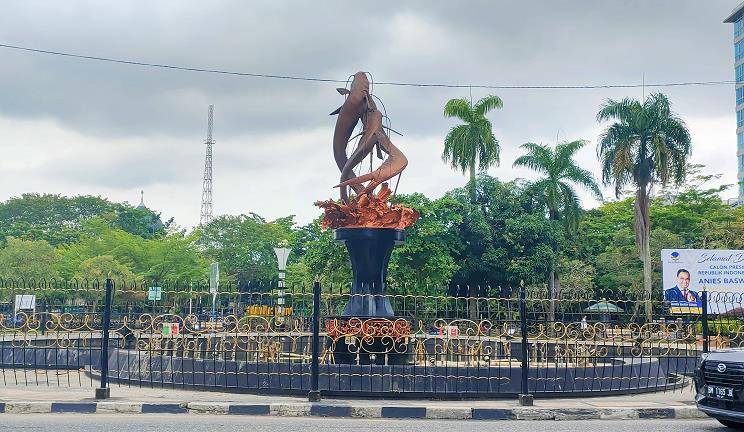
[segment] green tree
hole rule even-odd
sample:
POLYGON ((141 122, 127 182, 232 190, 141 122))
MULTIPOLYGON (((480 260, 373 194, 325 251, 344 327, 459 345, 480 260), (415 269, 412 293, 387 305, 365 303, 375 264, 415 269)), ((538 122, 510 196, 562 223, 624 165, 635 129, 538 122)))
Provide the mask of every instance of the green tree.
POLYGON ((421 293, 428 285, 441 290, 440 294, 444 293, 443 289, 448 285, 453 275, 459 268, 453 256, 463 248, 457 233, 457 226, 462 223, 462 215, 463 205, 449 195, 435 200, 431 200, 421 194, 395 196, 394 201, 412 208, 419 212, 420 218, 413 226, 408 229, 405 243, 395 248, 392 253, 388 275, 394 286, 406 287, 406 293, 421 293))
POLYGON ((285 283, 291 289, 297 289, 302 286, 309 287, 314 283, 314 276, 307 265, 303 260, 301 260, 287 265, 285 283))
MULTIPOLYGON (((720 199, 721 187, 707 187, 702 183, 697 183, 694 176, 688 184, 677 190, 668 190, 651 200, 650 215, 654 223, 651 235, 652 278, 654 286, 653 296, 662 295, 657 283, 661 281, 661 267, 658 263, 660 248, 711 248, 736 249, 744 247, 744 208, 739 207, 733 208, 720 199)), ((603 296, 620 295, 624 293, 643 295, 643 269, 641 261, 636 258, 637 252, 633 228, 634 216, 634 206, 633 197, 622 200, 607 202, 596 208, 585 212, 580 222, 577 235, 571 238, 571 246, 565 250, 569 259, 581 260, 596 269, 595 283, 603 296)))
MULTIPOLYGON (((502 182, 486 175, 479 175, 473 188, 453 190, 450 195, 462 205, 462 221, 457 228, 457 234, 463 247, 453 255, 460 268, 453 276, 452 285, 459 288, 460 297, 469 292, 474 295, 500 295, 499 286, 504 290, 518 286, 522 280, 529 285, 543 283, 557 258, 556 251, 564 240, 560 230, 546 218, 544 211, 536 205, 532 197, 525 193, 527 185, 522 182, 502 182)), ((477 319, 479 315, 477 302, 470 300, 469 305, 471 319, 477 319)))
POLYGON ((56 251, 49 243, 43 240, 25 240, 9 237, 7 240, 7 246, 0 250, 0 279, 22 279, 26 281, 42 281, 54 279, 59 276, 55 268, 58 258, 56 251))
POLYGON ((18 198, 12 198, 0 204, 0 242, 8 237, 13 237, 31 240, 45 240, 54 246, 73 242, 78 238, 82 219, 106 213, 111 211, 111 203, 99 197, 83 196, 72 199, 58 195, 42 194, 25 194, 18 198))
POLYGON ((231 216, 221 216, 202 228, 199 242, 205 250, 207 256, 219 262, 221 271, 238 282, 239 287, 249 283, 267 283, 278 278, 277 262, 273 248, 285 241, 293 244, 294 233, 292 229, 293 217, 284 218, 273 221, 267 221, 257 214, 251 213, 247 215, 231 216))
POLYGON ((107 220, 111 226, 118 227, 125 231, 145 238, 162 237, 172 222, 172 219, 165 224, 160 221, 160 215, 145 208, 136 208, 126 204, 113 203, 101 197, 85 196, 67 197, 49 194, 25 194, 18 198, 12 198, 0 204, 0 244, 4 244, 6 237, 14 237, 29 240, 44 240, 55 246, 71 244, 78 240, 83 232, 85 221, 94 218, 102 218, 107 220))
POLYGON ((636 257, 636 249, 634 241, 634 234, 631 228, 626 228, 616 232, 611 239, 613 245, 606 247, 604 251, 598 254, 595 259, 596 281, 598 291, 597 298, 619 298, 636 297, 642 293, 642 264, 636 257))
MULTIPOLYGON (((643 270, 642 263, 634 257, 635 245, 633 232, 629 227, 618 231, 614 236, 611 244, 601 253, 596 258, 597 285, 600 290, 599 297, 624 296, 632 296, 639 297, 644 293, 643 286, 643 270)), ((650 243, 652 279, 657 289, 652 292, 652 298, 662 298, 661 284, 662 276, 661 249, 668 248, 676 248, 680 246, 681 238, 677 235, 665 229, 656 227, 652 230, 650 243)))
POLYGON ((469 171, 469 183, 474 183, 476 179, 476 167, 483 171, 494 165, 498 165, 500 152, 499 141, 494 137, 491 121, 485 116, 490 110, 502 108, 504 102, 496 95, 490 95, 481 99, 473 105, 471 101, 464 99, 452 99, 447 102, 444 108, 444 116, 450 118, 455 117, 464 123, 451 128, 445 139, 442 157, 443 161, 450 164, 452 168, 464 172, 469 171))
POLYGON ((173 223, 173 218, 163 223, 161 220, 161 215, 147 208, 133 207, 127 204, 113 204, 114 212, 110 214, 112 218, 113 225, 127 232, 147 239, 164 237, 167 233, 167 228, 171 227, 173 223))
MULTIPOLYGON (((547 209, 550 220, 555 221, 563 220, 568 234, 573 233, 577 227, 581 208, 579 200, 573 185, 579 185, 591 191, 597 199, 602 199, 602 194, 592 174, 578 165, 573 159, 576 152, 586 145, 588 141, 580 140, 566 141, 558 144, 554 150, 550 146, 531 143, 526 143, 521 146, 527 153, 515 159, 514 166, 529 168, 544 176, 531 184, 528 189, 529 193, 533 194, 544 204, 547 209)), ((551 322, 555 317, 555 301, 559 293, 559 273, 551 269, 548 280, 550 300, 550 316, 551 322)))
POLYGON ((148 240, 144 242, 146 246, 140 268, 144 277, 152 281, 161 281, 165 280, 176 281, 184 281, 204 279, 208 276, 208 263, 201 254, 197 244, 198 236, 194 234, 188 235, 181 233, 172 233, 160 239, 148 240))
POLYGON ((301 229, 305 243, 302 261, 306 266, 310 274, 314 277, 318 277, 324 286, 346 285, 350 286, 352 279, 351 263, 345 246, 333 239, 332 230, 321 228, 322 217, 320 217, 301 229))
POLYGON ((117 281, 132 281, 135 277, 134 273, 126 265, 119 263, 112 255, 100 255, 85 260, 81 263, 80 268, 75 275, 76 279, 94 282, 99 282, 103 281, 109 277, 117 281))
POLYGON ((141 271, 144 266, 145 245, 143 239, 116 228, 111 227, 106 220, 99 218, 93 218, 85 221, 78 241, 72 244, 60 246, 58 250, 61 256, 58 266, 59 274, 65 279, 72 279, 80 270, 83 262, 93 257, 108 255, 112 256, 118 261, 136 272, 141 271))
MULTIPOLYGON (((117 284, 125 283, 130 285, 136 278, 133 272, 126 265, 119 263, 112 255, 100 255, 87 259, 82 262, 78 271, 75 275, 75 279, 79 281, 82 289, 74 294, 83 297, 87 301, 92 303, 92 310, 95 311, 99 302, 102 301, 105 294, 104 288, 105 280, 110 277, 117 284)), ((129 291, 125 297, 128 299, 132 297, 129 291)), ((123 297, 120 289, 118 293, 119 298, 123 297)))
POLYGON ((156 282, 164 280, 181 280, 206 277, 207 271, 206 263, 198 249, 195 235, 187 236, 181 233, 174 233, 159 239, 147 239, 110 226, 107 221, 99 218, 94 218, 85 222, 83 232, 78 242, 58 248, 61 256, 58 266, 60 274, 65 278, 71 278, 80 272, 85 261, 99 256, 111 256, 119 263, 130 269, 138 278, 156 282))
POLYGON ((593 266, 583 261, 575 259, 569 259, 561 257, 557 265, 558 272, 565 276, 561 279, 561 289, 560 293, 562 298, 567 300, 581 298, 587 299, 593 297, 595 293, 595 270, 593 266))
MULTIPOLYGON (((650 297, 652 290, 652 275, 650 242, 651 226, 650 213, 651 191, 655 184, 665 185, 669 183, 679 184, 684 181, 686 164, 691 148, 691 137, 683 120, 673 113, 668 98, 660 92, 649 96, 643 103, 629 98, 618 101, 609 99, 601 106, 597 116, 598 122, 613 121, 599 137, 598 156, 601 162, 603 182, 608 185, 613 184, 618 197, 626 185, 632 184, 636 188, 634 228, 638 253, 643 264, 644 292, 650 297)), ((651 319, 651 303, 646 301, 646 318, 651 319)))
MULTIPOLYGON (((619 201, 609 201, 594 209, 586 211, 580 221, 576 235, 570 237, 571 246, 564 251, 569 257, 579 259, 595 266, 597 256, 613 245, 616 233, 623 230, 628 230, 632 235, 634 212, 632 197, 619 201)), ((634 251, 632 255, 637 255, 634 251)))
POLYGON ((707 173, 704 165, 695 164, 688 167, 686 182, 678 188, 669 187, 662 190, 660 196, 652 202, 651 215, 655 227, 665 228, 681 237, 683 243, 677 247, 735 249, 744 235, 742 220, 736 216, 742 214, 741 207, 733 208, 721 199, 721 193, 727 190, 731 185, 708 186, 709 182, 720 179, 721 175, 707 173))
POLYGON ((598 200, 602 200, 602 194, 593 175, 587 170, 580 167, 573 158, 578 150, 584 147, 588 142, 584 140, 569 141, 558 144, 555 149, 545 145, 526 143, 521 146, 527 153, 516 159, 513 165, 517 167, 525 167, 531 169, 544 176, 529 185, 528 192, 538 196, 546 207, 551 220, 563 220, 569 232, 574 231, 578 223, 581 208, 579 200, 573 185, 581 186, 589 190, 598 200))

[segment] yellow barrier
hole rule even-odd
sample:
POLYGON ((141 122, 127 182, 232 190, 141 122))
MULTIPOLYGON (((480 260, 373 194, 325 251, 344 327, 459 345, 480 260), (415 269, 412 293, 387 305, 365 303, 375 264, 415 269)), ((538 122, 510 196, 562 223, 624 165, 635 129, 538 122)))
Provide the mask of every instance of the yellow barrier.
MULTIPOLYGON (((275 308, 270 306, 264 305, 251 305, 246 308, 246 312, 248 315, 261 316, 275 316, 275 308)), ((283 307, 283 316, 289 316, 293 314, 293 307, 283 307)))

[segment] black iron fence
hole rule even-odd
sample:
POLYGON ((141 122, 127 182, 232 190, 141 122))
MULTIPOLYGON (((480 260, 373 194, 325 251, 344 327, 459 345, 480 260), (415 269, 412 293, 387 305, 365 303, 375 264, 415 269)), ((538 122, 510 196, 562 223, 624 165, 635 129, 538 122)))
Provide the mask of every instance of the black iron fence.
POLYGON ((744 307, 741 294, 704 293, 703 304, 671 304, 655 298, 613 298, 549 297, 546 293, 524 289, 399 289, 389 287, 387 296, 396 315, 387 317, 344 316, 345 305, 354 298, 345 287, 225 287, 211 293, 207 283, 124 283, 109 281, 91 283, 0 281, 0 350, 3 384, 106 387, 110 385, 147 386, 267 393, 438 397, 442 398, 493 397, 616 394, 686 388, 689 383, 701 351, 743 345, 744 307))

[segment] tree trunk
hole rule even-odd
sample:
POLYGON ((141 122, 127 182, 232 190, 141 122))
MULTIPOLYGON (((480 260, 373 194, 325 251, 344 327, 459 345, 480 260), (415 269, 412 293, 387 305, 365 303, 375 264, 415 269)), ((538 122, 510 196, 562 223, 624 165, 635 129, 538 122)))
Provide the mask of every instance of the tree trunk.
POLYGON ((468 303, 469 315, 471 320, 477 323, 480 321, 480 314, 479 309, 478 298, 480 295, 480 287, 479 285, 475 287, 471 286, 468 287, 468 297, 469 295, 468 303))
POLYGON ((634 225, 636 237, 636 243, 643 266, 644 295, 646 318, 649 322, 652 320, 652 274, 650 248, 650 214, 649 187, 648 183, 643 183, 639 185, 636 193, 635 208, 635 216, 634 225))
POLYGON ((469 178, 468 187, 471 197, 471 204, 475 205, 476 201, 476 184, 475 186, 476 178, 476 174, 475 165, 474 163, 469 166, 469 178))
POLYGON ((556 273, 553 266, 549 274, 548 286, 549 292, 549 309, 548 324, 552 329, 552 325, 555 321, 556 299, 556 294, 555 279, 556 273))
MULTIPOLYGON (((555 268, 556 266, 554 262, 551 267, 549 275, 548 285, 549 289, 549 319, 550 323, 554 323, 555 321, 556 301, 558 293, 558 275, 555 268)), ((559 221, 559 212, 550 208, 549 213, 549 219, 553 221, 559 221)))
MULTIPOLYGON (((468 296, 471 296, 468 300, 468 306, 470 319, 477 322, 480 320, 479 306, 478 303, 479 290, 473 289, 472 287, 468 289, 468 296)), ((471 204, 475 210, 476 198, 476 177, 475 162, 473 161, 469 168, 469 180, 468 187, 470 194, 471 204)))

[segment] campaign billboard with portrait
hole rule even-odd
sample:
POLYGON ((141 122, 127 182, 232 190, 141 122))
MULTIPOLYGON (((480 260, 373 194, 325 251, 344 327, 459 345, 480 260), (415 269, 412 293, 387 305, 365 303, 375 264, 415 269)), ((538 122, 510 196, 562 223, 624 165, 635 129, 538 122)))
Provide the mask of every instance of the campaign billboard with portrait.
POLYGON ((662 249, 661 254, 663 276, 664 300, 669 304, 671 314, 698 314, 702 312, 702 303, 700 293, 703 289, 715 293, 711 298, 708 310, 712 313, 720 313, 732 308, 743 306, 738 302, 726 301, 726 299, 738 297, 744 292, 744 251, 740 250, 675 249, 662 249), (732 294, 727 297, 726 293, 732 294))

